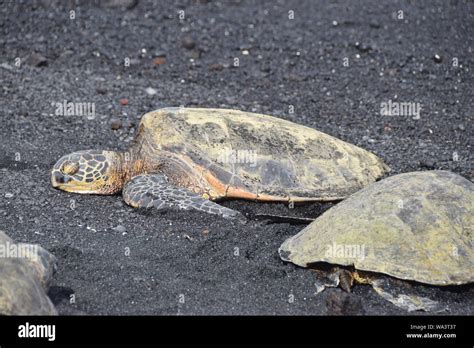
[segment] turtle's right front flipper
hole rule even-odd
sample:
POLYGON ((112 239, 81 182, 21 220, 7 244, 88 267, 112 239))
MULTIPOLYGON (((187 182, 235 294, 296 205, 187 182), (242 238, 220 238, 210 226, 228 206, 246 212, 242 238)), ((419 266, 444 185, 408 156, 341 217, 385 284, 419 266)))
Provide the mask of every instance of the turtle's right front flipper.
POLYGON ((246 220, 240 212, 224 207, 214 202, 207 200, 198 194, 168 182, 165 176, 160 174, 142 174, 134 177, 128 182, 125 185, 122 192, 123 197, 126 203, 134 207, 142 208, 170 209, 196 210, 218 215, 230 219, 246 220))

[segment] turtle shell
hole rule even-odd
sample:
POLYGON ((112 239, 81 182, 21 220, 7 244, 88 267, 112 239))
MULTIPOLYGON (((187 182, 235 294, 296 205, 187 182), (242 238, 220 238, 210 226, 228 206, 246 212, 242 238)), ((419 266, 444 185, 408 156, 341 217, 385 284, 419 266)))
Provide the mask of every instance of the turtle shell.
POLYGON ((387 171, 388 167, 374 154, 314 129, 271 116, 225 109, 171 108, 165 108, 145 114, 142 118, 135 147, 146 148, 147 155, 157 155, 166 151, 184 156, 186 161, 202 171, 208 182, 224 197, 247 198, 261 200, 291 200, 295 201, 316 200, 324 201, 342 199, 374 181, 387 171))
POLYGON ((447 171, 427 171, 401 174, 390 177, 366 187, 327 211, 299 233, 285 241, 279 249, 281 258, 304 267, 316 262, 323 262, 354 267, 361 270, 383 273, 402 279, 406 279, 434 285, 466 284, 474 281, 474 256, 473 245, 474 211, 474 184, 461 176, 447 171))
POLYGON ((0 258, 0 315, 56 315, 57 311, 46 293, 56 260, 54 256, 38 245, 16 243, 3 232, 0 230, 0 250, 2 254, 0 258))

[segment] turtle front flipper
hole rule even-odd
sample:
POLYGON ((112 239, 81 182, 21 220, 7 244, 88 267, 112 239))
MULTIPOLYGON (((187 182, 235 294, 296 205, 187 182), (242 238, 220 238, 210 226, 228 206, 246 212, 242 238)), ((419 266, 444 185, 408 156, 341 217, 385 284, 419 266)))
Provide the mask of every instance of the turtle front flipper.
POLYGON ((204 198, 200 195, 184 188, 176 186, 169 182, 165 176, 160 174, 142 174, 134 177, 128 182, 124 186, 122 193, 125 202, 130 205, 137 208, 149 208, 153 207, 160 210, 165 209, 196 210, 218 215, 230 219, 246 220, 240 212, 224 207, 216 203, 204 198))

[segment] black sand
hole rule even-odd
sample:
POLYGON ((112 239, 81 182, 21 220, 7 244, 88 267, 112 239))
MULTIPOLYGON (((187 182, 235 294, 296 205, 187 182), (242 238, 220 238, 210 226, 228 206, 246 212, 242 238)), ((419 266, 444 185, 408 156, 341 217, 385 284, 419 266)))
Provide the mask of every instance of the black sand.
MULTIPOLYGON (((155 109, 170 106, 224 107, 269 114, 313 127, 374 152, 392 167, 392 174, 417 170, 448 169, 472 180, 473 48, 473 3, 469 1, 229 1, 129 2, 129 8, 112 6, 119 1, 76 4, 66 1, 3 2, 0 8, 0 54, 1 107, 0 120, 0 229, 19 241, 39 243, 59 257, 59 267, 49 294, 62 314, 407 314, 379 297, 369 286, 356 286, 351 295, 332 288, 316 297, 313 272, 281 262, 276 250, 285 239, 299 231, 303 226, 252 220, 247 226, 199 213, 136 211, 125 204, 119 196, 81 196, 58 191, 49 186, 49 169, 60 156, 81 149, 127 149, 142 114, 155 109), (55 115, 56 104, 65 101, 95 103, 95 118, 55 115), (421 103, 420 117, 380 115, 381 103, 391 101, 421 103), (240 67, 233 67, 234 58, 239 58, 240 67), (150 87, 157 91, 153 96, 145 91, 150 87), (119 104, 121 98, 128 98, 128 105, 119 104), (130 67, 124 66, 124 58, 130 58, 130 67), (349 58, 349 67, 343 65, 345 56, 349 58), (75 19, 70 19, 70 11, 75 9, 75 19), (287 18, 291 9, 296 19, 287 18), (405 18, 397 19, 399 9, 405 18), (186 17, 179 21, 181 9, 186 17)), ((427 295, 449 306, 448 314, 473 314, 474 288, 467 286, 445 289, 425 287, 427 295)), ((234 201, 223 204, 249 214, 264 213, 316 217, 330 205, 311 204, 290 210, 284 205, 234 201)))

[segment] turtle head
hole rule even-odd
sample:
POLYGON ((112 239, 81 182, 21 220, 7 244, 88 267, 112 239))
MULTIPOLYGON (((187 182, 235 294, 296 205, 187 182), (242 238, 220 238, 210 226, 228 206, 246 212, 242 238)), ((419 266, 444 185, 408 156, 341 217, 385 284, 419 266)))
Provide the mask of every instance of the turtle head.
POLYGON ((119 153, 111 151, 88 150, 71 153, 59 159, 54 166, 51 172, 51 183, 53 187, 69 192, 89 194, 113 194, 117 192, 122 188, 123 184, 122 176, 120 174, 121 162, 121 158, 119 153))

